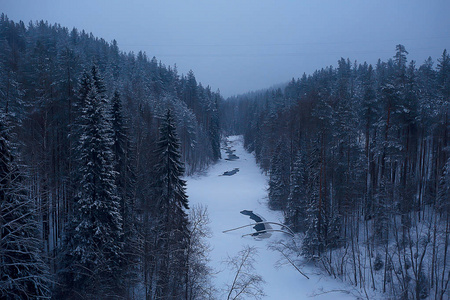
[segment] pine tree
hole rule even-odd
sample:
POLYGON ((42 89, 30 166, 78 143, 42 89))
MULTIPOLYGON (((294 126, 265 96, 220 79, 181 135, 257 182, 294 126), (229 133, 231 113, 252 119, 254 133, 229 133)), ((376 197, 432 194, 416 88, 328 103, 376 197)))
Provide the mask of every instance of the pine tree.
POLYGON ((438 63, 437 67, 438 73, 438 80, 439 88, 441 92, 443 99, 443 100, 447 105, 448 108, 448 103, 450 95, 450 56, 447 51, 446 49, 445 49, 440 59, 438 59, 438 63))
POLYGON ((0 33, 0 96, 2 100, 0 106, 6 114, 13 116, 19 120, 21 120, 24 116, 22 109, 24 104, 22 99, 24 91, 20 82, 17 66, 17 59, 13 50, 7 40, 2 38, 0 33))
POLYGON ((406 67, 407 59, 406 55, 409 54, 406 50, 405 46, 400 44, 396 45, 396 54, 394 57, 394 61, 396 68, 397 78, 399 78, 401 82, 404 82, 406 74, 406 67))
POLYGON ((439 198, 440 205, 447 206, 447 212, 449 212, 449 194, 445 192, 449 192, 450 172, 450 124, 449 120, 450 108, 450 56, 446 49, 445 49, 440 59, 438 59, 438 64, 437 68, 438 74, 437 78, 439 93, 439 110, 437 113, 439 118, 437 131, 439 138, 439 142, 442 146, 442 159, 436 167, 442 170, 440 180, 441 188, 437 189, 441 195, 439 198))
POLYGON ((80 179, 79 186, 74 205, 73 217, 66 241, 65 261, 67 265, 64 271, 66 288, 71 290, 60 296, 70 296, 74 293, 90 298, 100 295, 105 298, 121 294, 119 265, 122 258, 122 246, 121 242, 122 222, 119 199, 115 182, 116 176, 114 169, 112 147, 111 125, 106 116, 106 108, 94 84, 89 84, 84 106, 81 111, 81 135, 78 150, 79 177, 80 179))
POLYGON ((439 184, 440 186, 438 191, 437 200, 437 206, 441 212, 446 213, 450 216, 450 156, 443 168, 442 173, 439 184))
POLYGON ((302 232, 306 231, 307 225, 307 215, 306 213, 307 209, 305 183, 305 158, 303 154, 299 153, 294 163, 291 173, 290 186, 290 192, 288 197, 287 204, 286 220, 287 224, 293 231, 297 232, 302 231, 302 232))
POLYGON ((189 208, 187 196, 185 190, 186 182, 181 178, 184 173, 184 168, 181 162, 180 147, 171 111, 169 109, 164 118, 160 127, 160 135, 156 150, 157 164, 155 168, 157 177, 155 183, 155 193, 157 202, 155 215, 157 219, 156 231, 157 235, 158 269, 156 293, 157 297, 167 299, 179 299, 184 291, 183 282, 183 276, 185 268, 185 255, 189 233, 187 216, 185 210, 189 208))
POLYGON ((220 98, 219 94, 213 96, 212 102, 210 128, 209 134, 211 142, 212 152, 213 156, 213 160, 216 161, 221 158, 220 145, 220 133, 219 104, 220 98))
POLYGON ((93 83, 99 96, 102 101, 102 102, 106 102, 106 93, 107 91, 106 86, 101 75, 100 74, 96 65, 93 65, 91 69, 91 74, 93 83))
POLYGON ((114 158, 114 169, 116 173, 116 178, 115 182, 120 202, 120 211, 123 222, 123 231, 122 240, 124 247, 124 258, 120 267, 124 273, 125 287, 131 290, 132 282, 136 279, 138 259, 138 249, 137 216, 135 212, 134 190, 135 188, 136 177, 133 163, 134 159, 130 138, 128 136, 128 129, 125 123, 121 99, 119 92, 115 91, 111 103, 111 114, 110 112, 112 131, 112 150, 114 158))
POLYGON ((290 188, 289 185, 289 177, 290 173, 289 166, 289 155, 287 151, 286 152, 287 148, 284 144, 281 139, 276 148, 272 158, 270 167, 269 190, 269 205, 272 209, 283 210, 286 208, 287 200, 289 193, 290 188))
POLYGON ((112 150, 114 158, 114 169, 116 172, 116 184, 121 201, 121 212, 124 224, 124 232, 125 230, 125 226, 132 226, 133 221, 132 212, 134 204, 133 198, 133 194, 135 179, 135 172, 132 165, 133 159, 132 143, 128 135, 128 129, 125 123, 120 94, 116 91, 113 96, 111 106, 111 114, 110 112, 112 131, 112 150))
POLYGON ((374 207, 373 191, 375 183, 374 181, 376 169, 375 165, 374 156, 375 155, 374 151, 376 131, 376 122, 380 111, 375 88, 375 74, 372 65, 369 65, 362 79, 362 101, 360 102, 359 121, 365 136, 365 147, 364 145, 366 164, 366 177, 365 181, 366 185, 365 192, 365 197, 364 212, 367 219, 371 218, 373 213, 374 207))
POLYGON ((307 154, 308 159, 306 165, 306 193, 307 200, 306 217, 306 221, 308 225, 302 246, 302 253, 307 257, 318 257, 325 250, 327 230, 327 224, 324 199, 323 194, 323 164, 320 149, 318 149, 316 144, 307 154))
POLYGON ((197 82, 193 71, 191 69, 187 74, 187 75, 184 82, 185 82, 184 89, 184 102, 187 104, 188 108, 195 110, 197 105, 198 105, 198 91, 197 82))
POLYGON ((38 236, 35 205, 28 197, 22 185, 23 177, 14 159, 8 135, 8 130, 4 115, 1 112, 0 117, 0 299, 44 299, 49 297, 49 282, 48 269, 41 257, 40 245, 38 241, 38 236))

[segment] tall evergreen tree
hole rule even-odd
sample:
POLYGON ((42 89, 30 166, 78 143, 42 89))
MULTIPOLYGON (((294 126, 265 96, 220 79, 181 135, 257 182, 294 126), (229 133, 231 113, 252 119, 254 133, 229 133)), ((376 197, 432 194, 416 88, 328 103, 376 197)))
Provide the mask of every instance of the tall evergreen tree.
POLYGON ((270 166, 269 191, 269 204, 272 209, 284 210, 286 207, 287 201, 289 194, 289 176, 290 172, 289 167, 289 155, 282 139, 281 139, 278 144, 273 155, 270 166))
POLYGON ((136 176, 133 162, 135 161, 132 152, 132 147, 123 113, 121 98, 119 92, 115 91, 111 103, 111 114, 110 112, 112 131, 112 150, 114 158, 114 169, 116 173, 116 182, 117 190, 120 201, 120 211, 123 224, 123 231, 122 240, 124 247, 124 258, 120 267, 126 276, 124 277, 125 281, 125 287, 132 289, 132 282, 136 280, 138 257, 138 250, 137 217, 135 210, 135 188, 136 176))
POLYGON ((221 158, 220 145, 220 127, 219 110, 219 106, 220 96, 218 95, 214 95, 212 100, 211 107, 211 112, 210 129, 209 134, 211 142, 213 156, 213 160, 216 161, 221 158))
POLYGON ((157 277, 156 297, 166 299, 179 299, 183 294, 184 290, 183 283, 183 276, 185 268, 185 256, 189 234, 187 215, 185 210, 189 208, 187 196, 185 190, 186 183, 182 178, 184 171, 184 167, 181 162, 180 147, 171 111, 169 109, 164 118, 160 127, 160 135, 156 151, 157 162, 156 171, 155 192, 157 204, 156 208, 157 230, 158 273, 157 277))
POLYGON ((114 169, 116 172, 116 184, 121 201, 121 212, 124 224, 124 230, 126 233, 125 226, 131 227, 134 222, 132 215, 131 217, 134 204, 134 195, 135 173, 132 163, 134 159, 132 153, 132 143, 129 137, 125 119, 124 119, 120 93, 116 91, 113 96, 111 102, 111 114, 110 112, 112 131, 112 150, 114 157, 114 169))
POLYGON ((106 116, 106 108, 94 84, 90 83, 81 116, 81 134, 78 152, 79 152, 78 162, 79 166, 78 172, 80 177, 79 188, 75 198, 73 217, 66 241, 66 251, 65 262, 67 266, 64 272, 66 290, 61 296, 70 297, 76 294, 86 298, 92 298, 100 295, 104 298, 109 298, 122 293, 120 284, 121 280, 119 267, 122 256, 121 236, 122 232, 122 220, 120 212, 120 200, 117 194, 117 188, 115 183, 116 175, 114 168, 112 148, 113 142, 111 134, 111 125, 106 116))
POLYGON ((447 296, 449 223, 448 215, 450 127, 449 123, 450 95, 450 57, 445 50, 434 70, 431 58, 417 69, 414 61, 407 62, 407 51, 403 45, 397 45, 395 56, 384 63, 380 59, 374 69, 366 63, 352 67, 348 60, 340 59, 337 70, 331 67, 316 71, 313 75, 289 83, 281 95, 270 91, 239 96, 223 105, 227 114, 223 119, 225 129, 235 134, 244 134, 244 145, 255 154, 260 167, 271 175, 269 192, 276 191, 278 175, 274 163, 268 165, 268 158, 277 156, 281 149, 274 149, 276 138, 287 132, 291 143, 284 143, 282 151, 303 154, 303 159, 294 163, 291 169, 288 204, 284 211, 287 224, 296 229, 306 228, 302 249, 307 258, 321 256, 320 260, 328 274, 350 278, 354 285, 368 286, 370 276, 370 287, 387 293, 387 297, 419 298, 430 296, 440 299, 447 296), (369 262, 370 273, 360 271, 368 269, 365 261, 369 262), (376 278, 383 277, 381 283, 376 278))
POLYGON ((396 69, 396 75, 399 80, 399 81, 403 83, 405 81, 406 71, 407 66, 406 68, 407 59, 406 55, 409 54, 404 45, 400 44, 396 45, 396 54, 394 57, 394 61, 396 69))
POLYGON ((450 53, 449 55, 446 49, 445 49, 440 59, 438 59, 438 63, 437 67, 438 71, 438 80, 439 88, 441 92, 443 99, 444 97, 443 101, 448 103, 450 95, 450 53))
POLYGON ((290 191, 287 202, 286 221, 288 225, 293 231, 297 232, 301 231, 302 232, 306 231, 307 225, 307 208, 305 184, 305 158, 303 154, 299 153, 294 163, 291 171, 290 184, 290 191))
POLYGON ((324 198, 323 193, 323 158, 321 157, 321 153, 317 146, 313 146, 311 150, 307 153, 308 160, 306 164, 306 193, 307 197, 306 217, 307 227, 302 246, 302 252, 307 257, 318 257, 325 250, 327 229, 324 198))

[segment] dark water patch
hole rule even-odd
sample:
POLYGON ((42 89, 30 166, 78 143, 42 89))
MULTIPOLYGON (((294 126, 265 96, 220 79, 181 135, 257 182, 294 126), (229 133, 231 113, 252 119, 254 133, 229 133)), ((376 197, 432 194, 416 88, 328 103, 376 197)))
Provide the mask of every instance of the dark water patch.
POLYGON ((224 159, 231 161, 239 159, 239 157, 233 153, 237 150, 231 148, 231 146, 229 146, 226 144, 224 148, 221 148, 224 150, 228 157, 224 159))
MULTIPOLYGON (((254 211, 244 210, 240 212, 240 213, 244 215, 248 215, 250 218, 251 219, 258 223, 264 221, 262 218, 257 215, 252 212, 254 211)), ((257 224, 254 226, 253 227, 257 232, 251 235, 255 236, 259 235, 261 231, 265 231, 266 229, 265 225, 263 224, 257 224)))
POLYGON ((224 151, 229 155, 235 154, 234 153, 236 150, 228 148, 224 151))
POLYGON ((236 168, 230 171, 227 171, 222 174, 222 176, 230 176, 235 175, 238 171, 239 173, 239 168, 236 168))
POLYGON ((230 154, 229 153, 228 158, 224 159, 227 160, 231 161, 236 160, 240 158, 236 155, 234 154, 230 154))

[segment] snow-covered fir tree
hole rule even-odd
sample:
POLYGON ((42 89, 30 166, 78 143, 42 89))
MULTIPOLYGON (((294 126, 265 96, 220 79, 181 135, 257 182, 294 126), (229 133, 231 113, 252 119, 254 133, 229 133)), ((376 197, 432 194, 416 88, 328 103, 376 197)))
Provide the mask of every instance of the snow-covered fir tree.
POLYGON ((220 127, 219 106, 220 98, 218 95, 214 95, 210 105, 211 106, 210 111, 211 116, 210 117, 210 121, 209 123, 210 127, 209 132, 212 148, 214 162, 221 158, 220 145, 220 138, 221 136, 220 127))
POLYGON ((281 138, 271 160, 270 168, 269 189, 269 204, 272 209, 283 210, 286 208, 287 199, 289 194, 289 176, 290 172, 289 167, 289 156, 287 152, 287 149, 284 145, 284 140, 281 138))
POLYGON ((157 177, 155 179, 156 215, 157 251, 157 276, 156 297, 166 299, 181 299, 185 289, 183 279, 185 272, 185 268, 187 243, 189 235, 187 213, 184 211, 189 208, 187 196, 185 190, 186 183, 182 178, 184 172, 184 168, 181 162, 180 147, 171 111, 169 109, 163 118, 160 128, 160 135, 156 150, 157 164, 155 168, 155 173, 157 177))
POLYGON ((305 156, 300 152, 297 156, 292 168, 290 182, 290 191, 287 202, 286 217, 286 223, 293 231, 297 232, 302 231, 302 232, 306 231, 307 225, 307 216, 306 214, 307 208, 305 184, 305 156))
POLYGON ((132 142, 129 137, 129 129, 127 126, 127 121, 124 117, 121 97, 119 92, 115 91, 111 100, 110 113, 113 145, 112 143, 112 150, 114 158, 114 169, 116 173, 116 182, 117 190, 120 201, 120 211, 123 224, 123 231, 122 240, 124 247, 124 258, 120 267, 124 273, 125 286, 131 289, 133 285, 132 282, 136 281, 138 260, 138 251, 139 247, 138 243, 137 222, 137 215, 135 211, 135 192, 136 176, 134 164, 135 160, 133 155, 132 142))
POLYGON ((302 250, 307 257, 318 257, 328 274, 351 280, 352 284, 385 292, 386 297, 419 299, 424 297, 445 298, 448 292, 449 213, 448 179, 450 92, 450 57, 445 49, 434 68, 430 57, 418 69, 414 61, 408 61, 406 46, 396 45, 395 55, 387 61, 378 60, 377 65, 350 63, 350 59, 339 59, 337 68, 330 66, 288 83, 282 95, 273 97, 273 89, 236 97, 224 104, 224 130, 244 135, 244 145, 254 153, 260 166, 265 172, 273 172, 268 162, 279 150, 274 138, 286 133, 290 141, 283 146, 292 160, 293 153, 304 152, 303 168, 293 167, 285 215, 287 224, 295 227, 295 216, 298 212, 298 194, 306 199, 307 208, 303 210, 307 227, 302 250), (370 280, 361 277, 361 270, 366 270, 369 261, 370 280), (271 109, 284 101, 293 105, 283 109, 271 109))
POLYGON ((74 205, 73 217, 70 224, 70 229, 66 238, 64 262, 66 266, 63 270, 65 288, 62 292, 61 297, 70 297, 74 295, 81 295, 86 298, 93 298, 99 296, 106 298, 122 294, 120 263, 123 246, 121 242, 122 228, 122 218, 120 212, 120 200, 115 182, 114 159, 112 149, 113 144, 111 124, 108 118, 105 104, 97 91, 96 85, 92 83, 88 86, 88 91, 81 112, 81 133, 78 151, 78 170, 80 181, 74 205))
POLYGON ((306 219, 307 227, 302 246, 302 252, 307 257, 318 257, 325 249, 326 239, 326 221, 325 206, 323 194, 323 163, 319 149, 315 146, 307 155, 308 159, 306 169, 307 179, 305 180, 306 184, 307 205, 306 210, 306 219))

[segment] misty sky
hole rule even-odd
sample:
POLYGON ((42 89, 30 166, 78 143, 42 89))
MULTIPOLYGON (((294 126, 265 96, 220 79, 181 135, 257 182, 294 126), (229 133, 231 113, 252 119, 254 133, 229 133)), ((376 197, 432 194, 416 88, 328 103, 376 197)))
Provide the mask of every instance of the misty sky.
POLYGON ((401 43, 409 52, 408 59, 415 59, 419 65, 430 55, 436 62, 445 47, 450 51, 450 0, 444 0, 307 0, 160 0, 156 1, 146 0, 0 0, 0 12, 6 13, 12 21, 46 20, 66 27, 82 29, 108 41, 116 39, 122 51, 145 51, 149 57, 155 56, 166 65, 177 64, 179 72, 185 74, 192 68, 198 81, 211 86, 213 90, 219 89, 225 97, 235 94, 268 87, 288 81, 293 77, 298 78, 305 72, 310 75, 314 70, 331 65, 336 66, 340 57, 349 58, 353 61, 375 63, 378 58, 385 60, 395 55, 395 45, 401 43))

